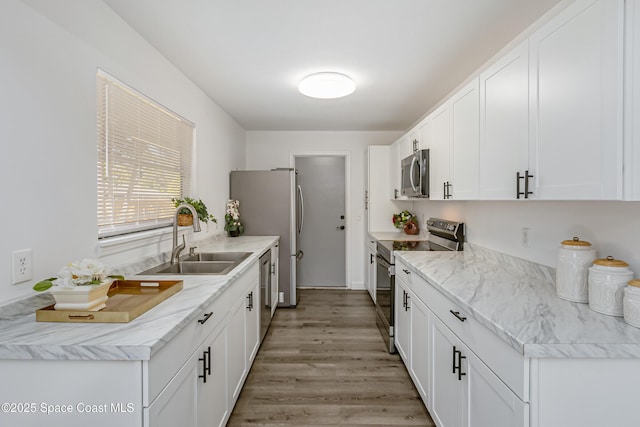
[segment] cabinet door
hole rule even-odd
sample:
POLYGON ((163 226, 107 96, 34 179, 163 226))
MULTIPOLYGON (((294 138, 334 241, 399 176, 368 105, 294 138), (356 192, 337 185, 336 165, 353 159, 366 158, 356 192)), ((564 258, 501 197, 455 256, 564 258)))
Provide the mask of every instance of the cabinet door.
POLYGON ((624 140, 624 188, 626 200, 640 200, 640 80, 638 76, 640 72, 640 6, 637 2, 626 2, 625 25, 625 74, 624 89, 625 97, 624 120, 625 125, 624 140))
POLYGON ((399 159, 396 163, 395 157, 391 156, 391 146, 368 146, 368 193, 367 193, 368 205, 367 213, 368 219, 368 227, 367 231, 371 232, 388 231, 395 231, 391 219, 393 213, 397 212, 397 208, 390 199, 393 189, 399 189, 399 159), (390 173, 392 162, 395 168, 393 174, 390 173), (398 182, 392 182, 392 178, 397 178, 398 182), (389 190, 392 184, 394 186, 391 191, 389 190))
POLYGON ((375 244, 376 244, 375 240, 368 240, 367 251, 366 268, 367 274, 366 273, 367 282, 367 289, 374 304, 375 304, 376 300, 376 273, 377 269, 376 262, 376 258, 377 252, 375 244))
POLYGON ((245 312, 247 309, 248 299, 243 297, 232 306, 228 324, 228 354, 229 360, 228 365, 229 387, 229 394, 233 402, 238 396, 242 387, 242 381, 246 372, 246 342, 245 338, 246 320, 246 316, 245 312))
POLYGON ((531 158, 536 160, 536 199, 618 199, 622 197, 622 92, 623 48, 622 37, 624 0, 578 0, 530 37, 531 103, 531 133, 532 149, 531 158))
MULTIPOLYGON (((227 367, 228 363, 227 354, 227 327, 221 327, 209 336, 196 354, 198 365, 197 391, 198 427, 215 427, 224 426, 229 414, 230 405, 227 384, 227 367), (204 377, 206 373, 206 383, 204 377)), ((167 425, 183 427, 185 422, 181 419, 172 424, 167 425)))
POLYGON ((409 301, 406 284, 396 278, 395 286, 396 290, 395 299, 395 314, 394 337, 395 345, 406 366, 410 368, 410 360, 408 360, 410 344, 410 312, 409 312, 412 301, 409 301))
POLYGON ((390 148, 389 157, 389 197, 392 201, 400 198, 400 188, 401 178, 400 163, 401 159, 399 151, 400 151, 401 140, 406 139, 408 140, 408 135, 405 135, 393 143, 390 148))
POLYGON ((271 300, 272 302, 271 313, 272 318, 277 308, 278 304, 279 275, 279 244, 275 244, 271 249, 271 300))
POLYGON ((451 97, 452 130, 451 135, 451 183, 450 194, 452 199, 464 200, 477 199, 479 190, 479 168, 480 156, 479 152, 480 122, 479 78, 475 78, 451 97))
MULTIPOLYGON (((480 194, 483 199, 514 199, 516 195, 516 172, 528 170, 529 106, 528 92, 529 88, 528 43, 525 41, 494 64, 480 75, 480 194)), ((529 170, 534 176, 536 171, 529 170)))
POLYGON ((460 351, 461 343, 449 329, 434 315, 430 313, 429 331, 432 351, 431 364, 431 391, 430 413, 440 427, 462 427, 465 416, 465 390, 463 382, 459 379, 458 372, 455 368, 460 359, 455 351, 460 351))
POLYGON ((445 199, 445 185, 451 183, 450 173, 451 143, 450 139, 451 135, 451 113, 449 101, 429 115, 427 123, 423 129, 427 131, 422 133, 427 133, 427 145, 429 149, 429 165, 430 199, 441 200, 445 199))
POLYGON ((429 312, 426 306, 412 293, 410 301, 410 322, 411 326, 410 351, 410 358, 411 364, 410 368, 415 385, 426 405, 428 401, 429 367, 430 352, 428 334, 429 312))
POLYGON ((257 280, 251 289, 248 296, 249 302, 245 310, 246 320, 246 327, 245 334, 246 342, 245 347, 247 351, 245 356, 247 369, 249 369, 258 351, 260 344, 260 313, 263 302, 261 299, 260 290, 260 285, 257 280))
POLYGON ((463 363, 463 368, 466 375, 464 381, 466 385, 468 397, 467 410, 467 418, 464 425, 470 427, 525 427, 529 425, 528 405, 524 403, 473 353, 465 349, 464 353, 466 364, 463 363))
POLYGON ((176 426, 193 427, 197 426, 197 402, 198 374, 202 371, 202 367, 199 363, 198 358, 200 353, 196 352, 182 367, 165 388, 145 411, 144 424, 147 427, 172 427, 176 426))

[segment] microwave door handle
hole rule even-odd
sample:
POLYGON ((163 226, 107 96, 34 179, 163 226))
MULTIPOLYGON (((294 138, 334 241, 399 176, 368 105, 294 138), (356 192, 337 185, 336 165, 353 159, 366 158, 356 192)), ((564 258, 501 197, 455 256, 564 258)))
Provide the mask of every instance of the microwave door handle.
POLYGON ((418 160, 416 156, 415 155, 412 159, 411 163, 410 172, 410 180, 411 186, 414 192, 418 192, 418 188, 414 180, 414 173, 415 167, 418 162, 418 160))

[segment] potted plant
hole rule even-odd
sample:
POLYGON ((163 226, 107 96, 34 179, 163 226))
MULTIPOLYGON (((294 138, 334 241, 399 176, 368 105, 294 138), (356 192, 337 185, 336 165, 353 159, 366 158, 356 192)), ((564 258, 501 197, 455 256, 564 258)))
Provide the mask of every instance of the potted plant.
MULTIPOLYGON (((176 208, 180 205, 186 203, 194 207, 197 213, 200 221, 206 223, 210 221, 217 223, 217 219, 213 215, 208 213, 207 207, 201 199, 196 199, 186 196, 182 198, 172 198, 171 200, 176 208)), ((184 208, 178 213, 178 226, 191 226, 193 223, 193 218, 191 213, 188 209, 184 208)))
POLYGON ((226 208, 225 223, 224 230, 227 231, 230 237, 236 237, 244 232, 244 227, 240 221, 239 208, 239 200, 228 200, 226 208))
POLYGON ((54 297, 56 301, 55 310, 74 310, 97 311, 105 307, 105 303, 108 298, 107 294, 114 280, 124 280, 123 276, 107 274, 107 269, 101 262, 91 259, 85 259, 80 262, 72 262, 65 266, 58 272, 57 276, 40 281, 33 286, 34 290, 40 292, 48 290, 54 297))
POLYGON ((414 235, 419 233, 419 229, 417 217, 408 210, 405 210, 397 214, 394 214, 392 219, 394 227, 404 230, 406 234, 414 235))

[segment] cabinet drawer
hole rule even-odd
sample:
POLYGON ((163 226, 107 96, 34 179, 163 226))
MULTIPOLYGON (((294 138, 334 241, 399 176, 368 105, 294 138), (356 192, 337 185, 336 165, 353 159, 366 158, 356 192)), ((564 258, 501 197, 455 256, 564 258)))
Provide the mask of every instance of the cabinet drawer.
POLYGON ((402 280, 406 284, 409 289, 413 288, 412 286, 413 276, 416 276, 416 278, 417 279, 423 280, 418 277, 416 275, 405 263, 398 259, 396 259, 395 264, 395 270, 396 280, 402 280))
POLYGON ((414 285, 414 292, 441 321, 462 341, 523 401, 528 401, 528 360, 487 328, 482 325, 459 306, 426 282, 416 276, 413 280, 420 279, 422 283, 414 285))

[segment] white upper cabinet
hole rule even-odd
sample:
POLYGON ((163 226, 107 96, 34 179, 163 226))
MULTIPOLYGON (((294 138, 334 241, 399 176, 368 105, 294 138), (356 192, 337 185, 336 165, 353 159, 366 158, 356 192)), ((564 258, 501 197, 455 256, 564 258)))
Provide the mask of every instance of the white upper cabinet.
POLYGON ((480 195, 482 199, 512 199, 516 197, 517 187, 516 172, 523 174, 528 170, 535 175, 535 171, 531 171, 528 164, 529 118, 529 63, 528 42, 525 41, 500 59, 480 75, 480 151, 479 158, 480 195))
POLYGON ((451 185, 450 171, 451 151, 451 114, 450 103, 447 101, 441 106, 429 115, 419 126, 419 132, 421 144, 421 148, 429 148, 429 163, 430 199, 437 200, 441 200, 445 199, 448 193, 448 189, 447 185, 451 185))
POLYGON ((636 1, 626 2, 625 19, 625 80, 624 84, 625 88, 625 112, 624 118, 625 122, 624 132, 625 136, 625 144, 624 167, 625 199, 632 200, 640 200, 640 2, 636 1))
POLYGON ((466 200, 478 198, 479 184, 479 138, 480 134, 479 123, 479 79, 476 77, 451 97, 450 106, 452 120, 451 141, 451 165, 450 176, 452 182, 448 193, 451 199, 466 200))
POLYGON ((623 19, 624 0, 577 0, 529 38, 530 61, 530 164, 534 163, 534 198, 541 199, 620 199, 622 195, 622 137, 623 19))
POLYGON ((390 179, 391 184, 390 187, 390 199, 407 199, 407 196, 401 196, 401 177, 400 164, 401 160, 409 156, 413 153, 411 138, 416 139, 418 135, 409 133, 402 136, 392 144, 389 157, 390 165, 389 163, 390 179))

